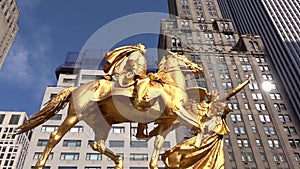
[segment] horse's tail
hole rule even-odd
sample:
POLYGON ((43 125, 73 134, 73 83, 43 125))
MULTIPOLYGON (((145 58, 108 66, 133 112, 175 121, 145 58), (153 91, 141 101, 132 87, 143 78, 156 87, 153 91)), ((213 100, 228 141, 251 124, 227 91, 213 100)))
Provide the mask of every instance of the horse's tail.
POLYGON ((45 104, 46 106, 41 110, 33 115, 33 116, 29 118, 30 119, 20 126, 16 128, 16 134, 20 134, 28 131, 36 127, 45 122, 56 114, 62 109, 66 106, 69 101, 70 100, 72 91, 76 88, 72 87, 70 87, 63 90, 49 101, 46 103, 45 104))

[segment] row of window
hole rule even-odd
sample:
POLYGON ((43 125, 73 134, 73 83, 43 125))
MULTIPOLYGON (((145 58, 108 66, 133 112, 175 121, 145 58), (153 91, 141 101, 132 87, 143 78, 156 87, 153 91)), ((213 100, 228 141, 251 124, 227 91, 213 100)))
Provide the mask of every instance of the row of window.
MULTIPOLYGON (((80 147, 81 145, 81 140, 64 140, 63 142, 63 146, 66 147, 80 147)), ((148 142, 146 141, 131 141, 130 143, 130 147, 142 147, 147 148, 148 146, 148 142)), ((126 143, 122 140, 110 140, 109 143, 109 147, 124 147, 124 143, 126 143)), ((46 139, 39 139, 37 143, 37 146, 46 146, 48 142, 48 140, 46 139)), ((171 141, 165 141, 163 147, 165 148, 169 148, 171 147, 170 142, 171 141)), ((93 142, 91 139, 88 143, 88 146, 90 146, 94 143, 93 142)))
MULTIPOLYGON (((237 143, 236 145, 241 148, 243 147, 247 148, 251 146, 250 145, 249 140, 244 138, 242 139, 243 138, 239 138, 237 139, 237 143)), ((268 139, 267 141, 270 148, 277 147, 275 148, 279 148, 280 147, 280 143, 279 140, 275 139, 268 139)), ((231 145, 230 140, 226 138, 225 141, 225 146, 229 148, 231 147, 231 145)), ((261 141, 260 139, 256 139, 257 148, 258 147, 262 147, 261 141)), ((295 141, 294 139, 293 141, 295 141)), ((299 143, 298 144, 299 146, 299 143)))
MULTIPOLYGON (((60 155, 60 160, 79 160, 80 153, 68 152, 62 152, 60 155)), ((130 153, 130 160, 133 161, 147 161, 148 159, 148 154, 140 153, 130 153)), ((102 154, 98 153, 86 153, 85 160, 95 161, 98 160, 102 160, 102 154)), ((33 158, 35 160, 40 158, 42 154, 42 152, 35 152, 33 158)), ((51 160, 53 159, 53 152, 51 152, 48 159, 51 160)), ((122 153, 117 153, 123 158, 124 158, 124 154, 122 153)))
MULTIPOLYGON (((76 166, 59 166, 58 169, 78 169, 78 167, 76 166)), ((92 166, 86 166, 88 167, 84 167, 84 169, 101 169, 101 166, 96 167, 92 166)), ((128 169, 148 169, 148 167, 131 167, 128 169)), ((51 167, 49 166, 45 166, 44 169, 51 169, 51 167)), ((116 167, 106 167, 106 169, 113 169, 116 167)), ((33 167, 32 165, 31 169, 35 169, 34 165, 33 167)), ((160 167, 159 169, 161 169, 160 167)))
MULTIPOLYGON (((238 57, 240 62, 243 63, 242 65, 246 65, 244 66, 248 67, 246 66, 250 64, 244 64, 245 63, 243 62, 248 63, 249 61, 248 57, 240 56, 238 57)), ((215 60, 219 62, 225 62, 225 57, 223 56, 215 56, 215 60)), ((265 62, 265 58, 261 56, 257 56, 256 58, 255 56, 256 61, 260 63, 264 63, 265 62)), ((207 39, 211 39, 213 38, 213 34, 211 33, 204 33, 204 34, 207 39)), ((198 55, 191 55, 191 59, 193 60, 195 59, 199 59, 202 57, 198 55)), ((212 56, 206 55, 204 59, 207 61, 211 61, 210 57, 212 56)), ((228 39, 231 39, 235 37, 229 35, 225 37, 228 39)), ((233 56, 231 56, 230 59, 231 62, 235 62, 233 56)), ((269 80, 272 80, 272 76, 273 75, 269 74, 268 75, 271 79, 269 80)), ((200 36, 200 34, 201 33, 197 32, 197 35, 200 36)), ((259 65, 263 67, 266 65, 259 65)), ((248 68, 251 70, 252 70, 252 68, 248 68)), ((265 73, 263 76, 266 75, 265 73)))
MULTIPOLYGON (((57 125, 44 125, 41 127, 41 131, 44 132, 52 132, 59 128, 59 126, 57 125)), ((75 126, 71 128, 70 131, 71 132, 83 132, 83 126, 75 126)))
MULTIPOLYGON (((284 105, 286 104, 280 103, 275 103, 273 104, 275 109, 279 112, 285 110, 287 110, 286 106, 284 105)), ((266 103, 255 103, 255 106, 256 110, 260 111, 264 111, 268 110, 265 104, 266 103)), ((247 103, 244 104, 245 109, 248 109, 246 110, 250 109, 249 104, 247 103)), ((247 96, 242 96, 246 94, 242 93, 241 92, 242 98, 243 98, 247 96)))

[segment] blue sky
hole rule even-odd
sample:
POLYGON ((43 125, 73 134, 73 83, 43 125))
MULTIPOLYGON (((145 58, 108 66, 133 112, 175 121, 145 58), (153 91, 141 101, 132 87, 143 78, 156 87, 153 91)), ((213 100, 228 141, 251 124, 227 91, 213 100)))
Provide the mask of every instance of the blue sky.
POLYGON ((123 33, 124 30, 134 32, 135 30, 140 34, 145 30, 152 26, 159 28, 159 23, 154 23, 150 26, 132 18, 137 15, 144 16, 154 16, 157 12, 168 13, 167 0, 156 0, 152 1, 148 0, 107 0, 88 0, 84 1, 80 0, 64 1, 58 0, 44 1, 40 0, 28 1, 16 0, 20 11, 19 26, 20 29, 0 72, 0 111, 25 111, 30 115, 39 110, 44 92, 45 88, 49 85, 55 85, 56 81, 54 72, 57 67, 63 64, 67 51, 81 51, 84 46, 88 45, 89 40, 96 36, 98 39, 92 43, 102 49, 121 45, 134 44, 138 42, 142 42, 148 47, 155 48, 157 42, 156 36, 152 36, 146 32, 146 34, 124 38, 121 35, 118 40, 109 41, 109 37, 117 38, 118 33, 123 33), (130 25, 129 27, 123 26, 124 23, 130 25), (108 31, 104 28, 109 28, 108 31))

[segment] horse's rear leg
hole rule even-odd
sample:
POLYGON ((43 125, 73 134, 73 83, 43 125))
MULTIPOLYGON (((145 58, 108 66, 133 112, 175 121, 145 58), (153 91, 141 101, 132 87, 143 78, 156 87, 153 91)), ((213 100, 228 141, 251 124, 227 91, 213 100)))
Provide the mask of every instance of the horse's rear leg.
POLYGON ((78 119, 74 111, 70 111, 70 109, 66 118, 59 128, 50 134, 49 140, 47 144, 47 145, 44 150, 43 153, 39 159, 36 164, 35 169, 43 169, 48 158, 52 150, 55 146, 68 131, 77 123, 78 123, 78 119))
POLYGON ((87 106, 89 109, 84 110, 91 113, 84 117, 84 121, 94 130, 95 134, 95 140, 92 146, 92 150, 99 152, 113 160, 115 164, 115 169, 121 169, 123 168, 122 159, 120 156, 108 149, 105 145, 105 141, 107 138, 112 125, 104 118, 101 112, 99 112, 97 103, 95 102, 90 102, 88 106, 87 106))
POLYGON ((93 150, 97 151, 105 155, 113 160, 115 164, 115 169, 121 169, 123 168, 122 157, 121 157, 107 148, 106 148, 105 144, 105 140, 97 140, 99 141, 95 141, 92 146, 93 150))

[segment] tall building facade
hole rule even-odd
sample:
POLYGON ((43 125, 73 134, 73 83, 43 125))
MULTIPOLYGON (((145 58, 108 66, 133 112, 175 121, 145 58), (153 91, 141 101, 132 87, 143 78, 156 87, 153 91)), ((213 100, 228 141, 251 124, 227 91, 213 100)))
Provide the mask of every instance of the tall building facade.
POLYGON ((223 18, 217 0, 168 0, 170 18, 161 20, 161 34, 159 40, 159 59, 165 55, 164 50, 167 49, 187 56, 196 63, 203 65, 204 70, 202 75, 186 74, 186 84, 188 88, 197 86, 207 88, 209 92, 215 90, 219 91, 221 98, 234 87, 253 74, 252 82, 226 104, 233 110, 226 118, 227 123, 231 131, 224 139, 225 143, 225 168, 240 169, 240 168, 251 169, 279 169, 298 168, 300 160, 300 143, 299 134, 300 123, 284 90, 286 83, 282 84, 269 56, 265 51, 265 48, 261 37, 257 35, 241 35, 235 30, 231 20, 223 18), (272 90, 264 90, 264 88, 272 90))
POLYGON ((1 0, 0 3, 0 51, 0 68, 1 68, 4 61, 12 44, 15 37, 19 29, 18 24, 17 22, 19 17, 19 13, 17 5, 15 0, 1 0))
POLYGON ((251 1, 237 0, 218 0, 223 17, 232 20, 237 31, 242 34, 256 34, 261 36, 266 47, 266 50, 283 84, 294 109, 300 119, 300 104, 299 106, 300 99, 299 92, 300 80, 299 76, 300 72, 300 22, 300 3, 296 0, 255 0, 251 1))
POLYGON ((24 133, 19 135, 13 135, 16 128, 28 119, 26 113, 24 112, 16 112, 0 111, 0 168, 3 169, 22 169, 25 161, 25 157, 26 157, 30 139, 31 137, 31 132, 24 133))
MULTIPOLYGON (((114 163, 112 160, 101 154, 92 150, 91 145, 94 140, 94 132, 85 122, 81 121, 66 134, 52 152, 46 164, 47 169, 114 169, 114 163)), ((106 53, 102 51, 86 51, 83 55, 76 52, 69 52, 64 64, 59 67, 56 71, 58 81, 56 86, 48 87, 46 89, 43 100, 42 105, 66 87, 81 85, 99 78, 99 76, 104 75, 104 71, 100 69, 103 65, 101 62, 102 58, 106 53), (91 67, 96 61, 99 65, 91 67), (93 64, 86 64, 89 62, 93 64)), ((134 135, 137 133, 137 123, 125 123, 123 124, 113 125, 106 142, 106 146, 113 151, 119 154, 123 159, 124 169, 147 169, 148 167, 154 144, 154 138, 147 141, 137 140, 134 135)), ((52 118, 34 130, 30 144, 24 168, 33 168, 44 149, 50 135, 62 122, 66 116, 67 111, 67 107, 52 118)), ((164 146, 164 148, 168 148, 176 144, 175 133, 171 133, 166 139, 164 146)), ((161 160, 159 166, 164 166, 161 160)))

